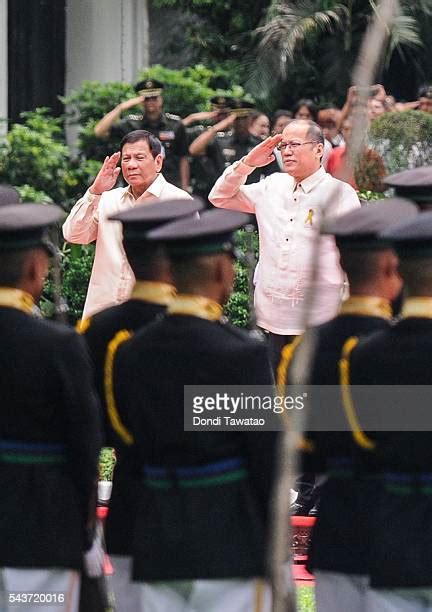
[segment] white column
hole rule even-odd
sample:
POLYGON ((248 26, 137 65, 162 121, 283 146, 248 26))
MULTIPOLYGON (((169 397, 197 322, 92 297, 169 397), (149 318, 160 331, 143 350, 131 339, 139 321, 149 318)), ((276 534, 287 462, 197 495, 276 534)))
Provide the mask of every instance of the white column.
POLYGON ((137 71, 148 64, 148 20, 146 0, 79 0, 68 0, 66 19, 66 93, 80 85, 83 80, 97 80, 103 82, 121 80, 131 82, 135 80, 137 71))
MULTIPOLYGON (((0 119, 6 119, 8 115, 8 45, 8 41, 7 30, 8 26, 7 13, 7 0, 0 0, 0 119)), ((0 124, 0 136, 3 136, 7 130, 7 124, 3 120, 0 124)))
MULTIPOLYGON (((65 91, 67 96, 72 90, 80 87, 83 80, 95 80, 103 82, 116 81, 134 82, 139 70, 148 66, 149 54, 149 36, 147 0, 67 0, 66 15, 66 66, 65 91)), ((71 145, 75 139, 76 130, 68 129, 68 140, 71 145)))

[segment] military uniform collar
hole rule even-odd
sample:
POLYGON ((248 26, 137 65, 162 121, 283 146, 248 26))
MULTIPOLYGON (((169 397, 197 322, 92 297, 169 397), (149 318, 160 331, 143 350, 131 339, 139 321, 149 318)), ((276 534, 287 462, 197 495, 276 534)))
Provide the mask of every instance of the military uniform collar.
POLYGON ((222 306, 213 300, 203 296, 188 294, 178 294, 171 303, 166 312, 171 315, 186 315, 198 317, 210 321, 219 321, 222 316, 223 310, 222 306))
POLYGON ((402 318, 432 318, 432 297, 412 297, 406 299, 403 306, 402 313, 402 318))
POLYGON ((368 316, 379 317, 385 319, 390 320, 392 316, 392 309, 389 301, 383 298, 372 296, 351 296, 349 299, 342 303, 339 314, 342 315, 368 316))
POLYGON ((176 294, 175 286, 164 282, 146 281, 137 281, 134 286, 130 299, 135 300, 139 300, 155 304, 167 306, 172 302, 176 294))
POLYGON ((34 301, 31 295, 28 293, 19 289, 8 287, 0 287, 0 307, 6 307, 15 308, 24 312, 28 314, 32 314, 34 306, 34 301))

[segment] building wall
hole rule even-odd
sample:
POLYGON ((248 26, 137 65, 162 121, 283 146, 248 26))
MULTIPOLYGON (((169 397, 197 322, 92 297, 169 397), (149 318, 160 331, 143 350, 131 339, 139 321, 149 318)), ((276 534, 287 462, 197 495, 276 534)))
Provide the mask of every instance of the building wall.
POLYGON ((126 81, 133 82, 139 69, 148 65, 148 25, 147 0, 67 0, 66 33, 66 94, 79 86, 83 80, 114 81, 126 81))

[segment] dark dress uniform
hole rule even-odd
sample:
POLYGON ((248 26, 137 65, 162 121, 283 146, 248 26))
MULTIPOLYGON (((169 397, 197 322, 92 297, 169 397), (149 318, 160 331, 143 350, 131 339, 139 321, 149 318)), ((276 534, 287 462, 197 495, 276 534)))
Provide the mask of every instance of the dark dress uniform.
MULTIPOLYGON (((191 178, 191 183, 194 195, 201 197, 208 202, 208 194, 219 176, 220 166, 220 159, 216 166, 215 160, 210 158, 206 151, 205 155, 190 156, 191 178)), ((204 125, 198 125, 186 128, 187 137, 189 145, 208 128, 204 125)))
MULTIPOLYGON (((31 316, 33 302, 28 293, 9 287, 0 287, 0 330, 1 336, 0 359, 2 407, 0 413, 0 486, 2 493, 0 501, 0 566, 25 569, 50 568, 81 569, 84 551, 90 547, 92 535, 89 531, 92 501, 95 506, 100 442, 100 420, 99 407, 92 383, 92 372, 84 341, 70 328, 31 316)), ((44 246, 43 229, 61 218, 62 212, 56 207, 31 204, 2 207, 0 211, 0 250, 10 252, 44 246)))
MULTIPOLYGON (((313 531, 308 557, 308 567, 310 571, 318 570, 364 575, 368 573, 368 540, 362 527, 367 516, 367 507, 374 502, 375 495, 373 483, 350 478, 353 469, 352 460, 352 435, 348 432, 331 432, 309 431, 307 437, 312 444, 312 450, 304 453, 302 472, 326 473, 329 477, 320 488, 320 500, 317 521, 313 531), (358 528, 353 530, 354 523, 358 528)), ((350 336, 364 337, 378 330, 387 329, 390 325, 390 306, 386 301, 375 298, 358 299, 354 297, 343 304, 341 314, 331 321, 315 328, 317 336, 316 354, 312 367, 310 385, 339 385, 338 365, 344 343, 350 336)), ((341 411, 341 406, 323 406, 318 400, 311 405, 321 412, 321 417, 316 417, 324 424, 323 412, 328 412, 328 419, 335 421, 330 412, 335 409, 341 411)))
MULTIPOLYGON (((302 471, 326 474, 327 478, 320 488, 320 501, 317 521, 314 527, 308 554, 308 570, 344 574, 362 592, 361 581, 356 582, 351 576, 367 577, 370 572, 370 517, 377 503, 379 491, 375 481, 369 477, 374 460, 354 444, 351 431, 343 431, 348 426, 338 390, 329 403, 324 405, 319 390, 312 392, 310 413, 307 417, 307 434, 303 442, 302 471), (327 422, 334 430, 324 431, 327 422)), ((372 294, 368 296, 352 296, 342 304, 340 314, 332 320, 315 328, 316 345, 308 379, 310 385, 337 387, 340 381, 340 361, 344 344, 352 336, 359 338, 390 329, 391 310, 390 302, 372 294)), ((338 245, 348 262, 351 253, 390 249, 390 244, 377 236, 382 228, 417 215, 416 207, 410 202, 399 200, 386 200, 354 211, 327 223, 324 232, 334 234, 338 245)), ((283 350, 279 373, 279 384, 290 381, 288 367, 302 349, 301 338, 293 345, 289 345, 283 350)), ((320 592, 317 588, 318 609, 343 609, 344 604, 335 587, 334 602, 320 600, 320 592)), ((352 600, 352 610, 364 609, 364 602, 352 600)))
MULTIPOLYGON (((370 553, 371 561, 371 585, 378 588, 394 588, 432 586, 431 571, 432 563, 430 517, 432 513, 432 497, 428 489, 431 479, 432 449, 430 432, 393 432, 389 433, 374 433, 377 470, 382 476, 380 503, 375 511, 372 526, 370 553)), ((432 377, 427 357, 432 349, 432 303, 424 310, 424 314, 413 315, 409 314, 410 299, 403 309, 404 319, 393 328, 375 335, 368 342, 358 345, 351 354, 350 365, 350 382, 356 385, 431 385, 432 377)), ((362 407, 357 401, 356 408, 361 420, 362 407)))
MULTIPOLYGON (((131 555, 131 535, 135 516, 137 483, 141 482, 141 469, 136 474, 129 452, 130 445, 114 415, 107 410, 106 402, 105 373, 107 356, 111 353, 110 345, 119 332, 131 334, 163 314, 175 295, 175 288, 166 282, 144 281, 137 280, 130 299, 124 303, 102 311, 82 323, 82 332, 87 342, 94 365, 96 388, 104 408, 105 444, 115 447, 117 461, 113 481, 113 486, 109 512, 106 525, 106 539, 108 552, 117 555, 131 555)), ((127 245, 137 245, 144 255, 153 256, 158 244, 145 242, 145 233, 171 220, 193 214, 204 206, 199 199, 159 202, 119 213, 110 219, 123 223, 123 241, 127 250, 127 245)))
MULTIPOLYGON (((249 133, 247 136, 239 136, 235 131, 229 132, 221 132, 217 134, 215 139, 207 148, 207 155, 217 169, 217 178, 223 173, 226 168, 236 161, 241 159, 249 153, 257 144, 263 141, 249 133)), ((255 183, 264 177, 279 171, 278 164, 274 161, 266 166, 254 170, 247 178, 246 184, 255 183)))
MULTIPOLYGON (((394 394, 392 404, 381 406, 388 413, 397 410, 399 414, 406 414, 405 431, 381 431, 374 434, 378 479, 381 491, 380 504, 374 513, 371 538, 371 584, 378 589, 392 589, 426 587, 430 590, 432 585, 431 570, 432 566, 430 517, 432 512, 431 475, 432 450, 430 430, 410 432, 410 406, 406 404, 406 394, 400 393, 401 400, 394 394)), ((420 297, 409 297, 403 307, 401 321, 391 329, 375 335, 366 342, 355 347, 350 356, 350 382, 354 385, 430 385, 432 379, 429 356, 432 346, 432 299, 423 296, 420 288, 420 297)), ((385 233, 386 238, 393 240, 400 259, 414 263, 418 257, 424 267, 426 257, 432 265, 430 247, 432 236, 432 212, 424 212, 417 219, 385 233)), ((430 395, 424 403, 420 394, 412 399, 412 410, 424 409, 426 415, 430 412, 430 395)), ((364 408, 353 393, 354 404, 361 420, 364 408)), ((408 276, 406 280, 409 290, 411 280, 408 276)), ((411 605, 415 600, 415 592, 412 593, 411 605)), ((417 609, 426 609, 420 602, 417 609)))
POLYGON ((143 114, 132 114, 126 117, 111 128, 111 133, 114 138, 118 138, 119 141, 128 133, 135 130, 147 130, 160 140, 165 153, 165 157, 163 167, 163 174, 167 181, 181 187, 180 182, 179 166, 180 158, 188 155, 188 143, 185 128, 179 116, 164 112, 157 121, 151 121, 143 114))
MULTIPOLYGON (((204 296, 178 295, 161 321, 154 322, 120 347, 114 361, 113 387, 117 409, 134 440, 133 446, 137 463, 142 469, 142 498, 135 525, 133 578, 145 582, 209 579, 252 578, 264 576, 269 503, 274 465, 275 433, 184 431, 184 385, 230 385, 271 384, 272 379, 264 343, 251 339, 247 333, 222 321, 222 307, 204 296)), ((151 233, 155 239, 169 240, 170 235, 185 237, 181 249, 183 257, 195 240, 194 248, 219 253, 232 246, 230 232, 247 221, 247 215, 218 215, 221 211, 207 211, 198 219, 181 221, 151 233), (215 236, 227 225, 223 235, 215 236)), ((180 251, 173 252, 169 246, 170 257, 180 256, 180 251)))

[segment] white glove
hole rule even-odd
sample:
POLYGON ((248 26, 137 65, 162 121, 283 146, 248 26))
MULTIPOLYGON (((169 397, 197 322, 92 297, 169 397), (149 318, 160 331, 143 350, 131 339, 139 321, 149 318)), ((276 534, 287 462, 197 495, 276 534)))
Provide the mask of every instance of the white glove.
POLYGON ((102 535, 99 528, 98 528, 91 547, 84 555, 84 565, 88 577, 93 578, 101 577, 103 575, 103 571, 105 552, 102 543, 102 535))

